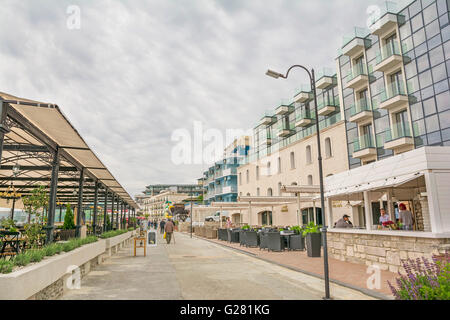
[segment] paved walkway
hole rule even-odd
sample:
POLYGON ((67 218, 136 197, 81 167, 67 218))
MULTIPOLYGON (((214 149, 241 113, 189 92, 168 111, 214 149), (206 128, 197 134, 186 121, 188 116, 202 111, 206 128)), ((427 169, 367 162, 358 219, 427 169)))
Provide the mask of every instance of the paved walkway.
MULTIPOLYGON (((300 252, 287 251, 283 252, 270 252, 256 248, 249 248, 241 247, 239 244, 216 240, 208 240, 201 238, 200 239, 247 252, 259 258, 295 269, 304 271, 310 274, 321 276, 323 277, 324 272, 323 267, 323 258, 308 258, 306 251, 300 252)), ((367 280, 372 275, 367 273, 367 266, 354 263, 346 262, 331 258, 329 258, 329 271, 330 279, 366 290, 372 291, 367 288, 367 280)), ((396 283, 395 278, 399 275, 388 271, 380 271, 380 289, 373 289, 375 294, 379 293, 387 298, 393 298, 392 294, 388 286, 388 280, 392 283, 396 283)))
MULTIPOLYGON (((147 257, 139 256, 134 258, 132 246, 123 249, 116 255, 94 269, 82 280, 81 289, 69 291, 61 299, 79 299, 83 300, 102 299, 149 299, 156 300, 160 299, 175 300, 185 299, 202 300, 258 300, 281 299, 297 300, 308 299, 321 299, 323 295, 323 280, 263 261, 229 248, 197 238, 191 239, 188 234, 175 233, 176 244, 165 245, 159 235, 159 246, 148 248, 147 257)), ((339 299, 359 300, 372 298, 352 289, 333 284, 331 288, 333 297, 339 299)))

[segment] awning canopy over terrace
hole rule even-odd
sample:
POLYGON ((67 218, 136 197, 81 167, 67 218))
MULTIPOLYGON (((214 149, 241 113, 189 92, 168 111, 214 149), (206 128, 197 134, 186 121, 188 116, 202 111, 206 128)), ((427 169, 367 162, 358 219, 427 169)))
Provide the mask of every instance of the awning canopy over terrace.
POLYGON ((59 203, 77 203, 77 194, 82 176, 84 180, 83 203, 91 203, 94 199, 96 184, 104 194, 106 190, 131 208, 138 209, 138 205, 90 148, 57 105, 20 98, 0 92, 1 125, 0 130, 4 135, 3 144, 0 150, 1 165, 0 170, 0 191, 5 191, 12 183, 17 192, 27 196, 36 185, 42 185, 50 189, 52 165, 55 153, 59 152, 60 158, 56 197, 59 203))

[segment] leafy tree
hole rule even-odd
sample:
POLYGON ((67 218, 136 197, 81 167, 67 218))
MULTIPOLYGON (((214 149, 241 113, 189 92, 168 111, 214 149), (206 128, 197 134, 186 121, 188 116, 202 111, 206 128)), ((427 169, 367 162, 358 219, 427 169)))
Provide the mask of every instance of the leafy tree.
POLYGON ((70 204, 67 204, 66 209, 66 213, 64 219, 63 229, 66 230, 70 230, 75 229, 74 216, 73 212, 71 208, 70 204))
POLYGON ((29 214, 29 222, 25 226, 25 233, 28 239, 28 241, 33 248, 37 247, 43 240, 44 236, 42 232, 43 226, 45 220, 42 213, 44 208, 48 206, 48 196, 44 186, 37 186, 32 190, 31 195, 23 198, 23 202, 25 207, 25 211, 29 214))

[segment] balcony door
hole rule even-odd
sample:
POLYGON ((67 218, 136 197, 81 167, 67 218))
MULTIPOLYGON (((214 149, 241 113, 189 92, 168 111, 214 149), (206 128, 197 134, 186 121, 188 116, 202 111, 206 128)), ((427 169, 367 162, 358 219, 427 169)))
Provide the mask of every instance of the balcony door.
POLYGON ((364 57, 362 54, 361 56, 355 59, 354 62, 354 69, 356 73, 356 75, 365 73, 364 72, 364 57))
POLYGON ((401 86, 402 82, 402 72, 400 71, 391 75, 390 76, 390 83, 391 97, 401 94, 403 91, 401 86))
POLYGON ((366 89, 359 92, 359 106, 361 110, 365 110, 367 105, 368 105, 368 90, 366 89))
POLYGON ((372 133, 372 123, 360 127, 362 128, 361 129, 361 138, 360 136, 361 146, 363 148, 367 148, 371 146, 373 141, 372 138, 373 138, 372 133))
POLYGON ((395 47, 397 39, 397 36, 398 35, 394 34, 393 35, 385 39, 386 57, 390 57, 391 55, 395 54, 395 47))
POLYGON ((401 137, 409 135, 409 125, 408 114, 407 110, 403 110, 394 114, 394 125, 393 132, 395 137, 401 137))

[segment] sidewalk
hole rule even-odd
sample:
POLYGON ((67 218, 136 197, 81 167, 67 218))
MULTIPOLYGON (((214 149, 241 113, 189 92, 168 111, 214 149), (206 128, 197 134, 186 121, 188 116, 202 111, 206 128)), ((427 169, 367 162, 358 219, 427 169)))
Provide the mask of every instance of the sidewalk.
MULTIPOLYGON (((330 280, 333 280, 342 285, 347 285, 353 288, 357 288, 365 293, 371 293, 378 296, 383 295, 393 300, 393 296, 388 286, 387 280, 394 284, 397 276, 396 273, 380 270, 381 279, 380 284, 380 289, 371 290, 367 288, 367 279, 372 275, 367 273, 367 266, 338 260, 329 257, 329 272, 330 280)), ((237 243, 229 243, 224 241, 220 241, 216 239, 209 239, 198 237, 194 235, 194 237, 239 250, 245 252, 263 260, 274 263, 295 270, 323 278, 324 271, 323 258, 308 258, 306 251, 269 252, 258 248, 248 248, 241 246, 237 243)))

